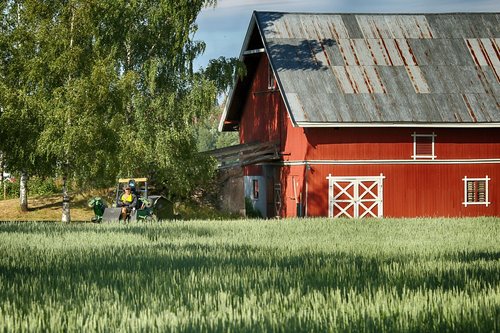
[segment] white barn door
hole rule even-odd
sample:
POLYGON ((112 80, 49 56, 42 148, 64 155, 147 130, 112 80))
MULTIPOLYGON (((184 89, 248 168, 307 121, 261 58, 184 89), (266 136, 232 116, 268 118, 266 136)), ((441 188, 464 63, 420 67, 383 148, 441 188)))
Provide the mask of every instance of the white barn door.
POLYGON ((375 217, 383 217, 383 180, 385 177, 381 174, 380 176, 358 177, 349 176, 347 177, 334 177, 330 174, 327 178, 329 182, 329 191, 328 195, 329 209, 329 217, 345 217, 352 218, 375 217))

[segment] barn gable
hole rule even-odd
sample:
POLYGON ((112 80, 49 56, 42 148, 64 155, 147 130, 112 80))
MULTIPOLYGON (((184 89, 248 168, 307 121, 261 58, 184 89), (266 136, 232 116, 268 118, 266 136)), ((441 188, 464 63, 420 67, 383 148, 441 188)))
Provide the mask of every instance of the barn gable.
POLYGON ((248 85, 255 70, 254 53, 266 52, 292 125, 300 127, 356 127, 360 126, 435 127, 500 127, 500 17, 499 13, 455 14, 319 14, 254 12, 240 56, 248 67, 248 76, 235 85, 221 120, 220 130, 232 130, 237 126, 248 85))

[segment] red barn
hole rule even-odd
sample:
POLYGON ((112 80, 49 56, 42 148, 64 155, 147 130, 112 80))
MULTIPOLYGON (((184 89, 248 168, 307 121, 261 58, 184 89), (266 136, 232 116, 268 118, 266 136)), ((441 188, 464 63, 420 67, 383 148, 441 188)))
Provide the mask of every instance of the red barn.
POLYGON ((266 147, 245 152, 240 160, 243 170, 245 196, 264 217, 320 216, 343 217, 500 216, 500 13, 438 14, 322 14, 254 12, 243 45, 240 57, 247 67, 247 75, 235 83, 218 128, 222 131, 239 131, 242 147, 266 147))

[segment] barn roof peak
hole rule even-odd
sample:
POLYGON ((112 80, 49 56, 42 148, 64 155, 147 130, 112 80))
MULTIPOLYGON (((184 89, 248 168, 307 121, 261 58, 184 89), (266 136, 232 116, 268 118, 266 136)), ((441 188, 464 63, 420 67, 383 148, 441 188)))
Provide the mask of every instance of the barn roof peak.
MULTIPOLYGON (((300 13, 266 12, 254 11, 240 55, 245 63, 251 50, 262 50, 268 57, 284 102, 294 126, 308 127, 373 126, 490 127, 500 127, 500 13, 438 13, 406 14, 300 13)), ((238 82, 230 95, 219 129, 228 131, 240 116, 243 97, 252 73, 248 77, 238 82)))

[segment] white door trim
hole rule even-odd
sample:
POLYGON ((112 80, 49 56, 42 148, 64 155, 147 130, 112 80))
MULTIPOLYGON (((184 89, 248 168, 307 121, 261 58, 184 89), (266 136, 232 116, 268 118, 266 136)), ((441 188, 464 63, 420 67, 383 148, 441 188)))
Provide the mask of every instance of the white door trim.
POLYGON ((383 217, 383 180, 386 177, 381 174, 378 176, 349 176, 335 177, 330 174, 327 178, 329 182, 328 202, 329 206, 328 216, 335 218, 339 217, 360 218, 367 216, 376 217, 383 217), (352 195, 348 192, 352 187, 352 195), (352 207, 352 215, 348 210, 352 207))

